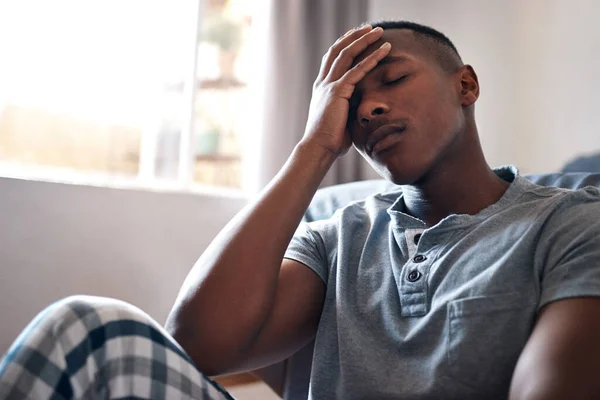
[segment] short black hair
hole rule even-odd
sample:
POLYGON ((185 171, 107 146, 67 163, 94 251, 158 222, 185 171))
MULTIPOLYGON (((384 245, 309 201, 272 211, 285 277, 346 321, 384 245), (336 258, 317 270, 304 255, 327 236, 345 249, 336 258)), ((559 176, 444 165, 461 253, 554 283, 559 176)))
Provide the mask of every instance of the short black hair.
POLYGON ((459 53, 456 47, 448 37, 439 31, 433 28, 413 22, 400 20, 385 20, 369 23, 373 28, 380 27, 385 30, 392 29, 407 29, 413 31, 415 38, 425 44, 440 64, 443 69, 449 71, 454 71, 461 67, 463 63, 459 53))

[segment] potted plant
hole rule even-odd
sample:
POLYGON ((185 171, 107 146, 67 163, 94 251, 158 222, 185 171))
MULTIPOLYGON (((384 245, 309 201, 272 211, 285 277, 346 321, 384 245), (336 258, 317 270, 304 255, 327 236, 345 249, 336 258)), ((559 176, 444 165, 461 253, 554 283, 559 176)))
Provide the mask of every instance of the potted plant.
POLYGON ((200 109, 199 113, 197 134, 195 136, 196 140, 195 147, 195 151, 197 155, 214 154, 218 152, 222 128, 217 122, 206 110, 200 109))
POLYGON ((218 56, 218 60, 220 76, 218 80, 232 84, 239 83, 235 76, 235 63, 243 41, 243 22, 234 20, 222 11, 213 13, 207 17, 205 27, 201 34, 200 40, 209 43, 216 45, 219 51, 218 56))

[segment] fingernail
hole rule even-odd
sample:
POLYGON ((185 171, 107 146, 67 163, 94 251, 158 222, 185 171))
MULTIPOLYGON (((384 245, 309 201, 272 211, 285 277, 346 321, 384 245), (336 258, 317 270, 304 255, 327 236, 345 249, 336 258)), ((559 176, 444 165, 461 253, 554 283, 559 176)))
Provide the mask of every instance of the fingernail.
POLYGON ((386 49, 391 47, 391 44, 388 42, 386 42, 380 46, 380 49, 386 49))
POLYGON ((369 24, 366 24, 359 28, 359 30, 366 30, 367 28, 370 29, 373 27, 369 24))
POLYGON ((374 29, 373 28, 373 32, 379 32, 383 31, 383 28, 379 27, 378 27, 374 29))

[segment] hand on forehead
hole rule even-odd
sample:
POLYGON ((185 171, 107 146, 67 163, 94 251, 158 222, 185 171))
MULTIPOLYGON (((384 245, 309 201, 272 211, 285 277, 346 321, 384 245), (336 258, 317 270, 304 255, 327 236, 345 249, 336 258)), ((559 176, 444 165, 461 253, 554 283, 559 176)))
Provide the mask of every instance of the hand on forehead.
POLYGON ((383 43, 388 42, 392 45, 389 55, 387 56, 397 56, 402 55, 408 58, 425 57, 427 52, 423 44, 416 40, 414 32, 408 29, 386 29, 383 33, 380 39, 378 40, 370 46, 355 59, 355 64, 361 61, 380 47, 383 43))

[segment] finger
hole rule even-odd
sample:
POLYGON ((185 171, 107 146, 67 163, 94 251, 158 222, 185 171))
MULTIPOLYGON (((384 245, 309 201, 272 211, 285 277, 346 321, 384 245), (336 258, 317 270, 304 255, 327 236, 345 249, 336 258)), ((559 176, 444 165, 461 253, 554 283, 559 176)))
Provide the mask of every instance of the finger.
POLYGON ((336 40, 336 41, 329 49, 322 59, 321 67, 319 72, 318 79, 322 80, 326 77, 335 59, 341 50, 346 46, 372 29, 371 25, 365 25, 360 27, 351 29, 342 36, 336 40))
POLYGON ((369 24, 365 24, 358 27, 353 28, 349 30, 335 41, 334 44, 336 44, 351 34, 355 32, 363 32, 363 34, 366 32, 370 31, 373 27, 369 24))
POLYGON ((389 52, 391 48, 391 43, 386 42, 363 60, 346 72, 340 80, 341 83, 354 86, 368 74, 389 52))
POLYGON ((317 79, 320 80, 324 79, 328 74, 331 66, 341 50, 348 45, 368 32, 373 28, 369 25, 364 25, 364 26, 350 30, 336 41, 329 49, 323 57, 319 74, 317 79))
POLYGON ((368 48, 372 44, 381 38, 383 31, 381 28, 376 28, 367 33, 354 41, 345 48, 341 50, 331 67, 327 79, 330 81, 335 81, 345 74, 352 66, 356 57, 368 48))

